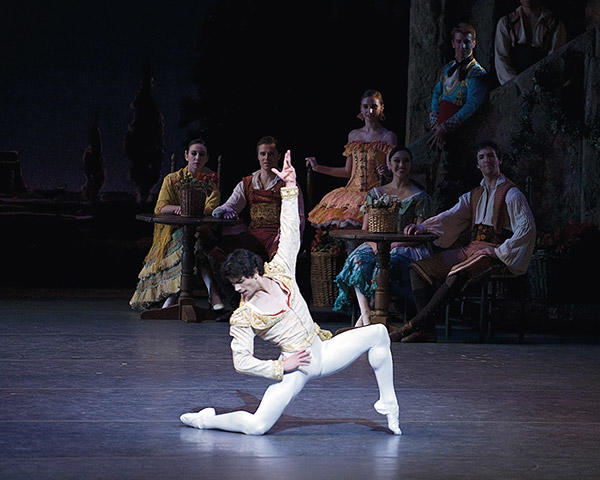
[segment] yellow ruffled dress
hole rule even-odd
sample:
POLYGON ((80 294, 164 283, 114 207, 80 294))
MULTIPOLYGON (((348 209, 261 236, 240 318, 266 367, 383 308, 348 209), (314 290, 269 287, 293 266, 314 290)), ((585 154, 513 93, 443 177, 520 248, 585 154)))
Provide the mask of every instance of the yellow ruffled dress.
POLYGON ((315 228, 324 228, 334 226, 340 228, 361 228, 364 214, 360 211, 360 207, 364 202, 367 194, 371 189, 379 184, 378 166, 385 163, 387 154, 391 151, 393 145, 380 141, 371 142, 353 141, 346 145, 343 155, 353 159, 351 176, 346 186, 338 188, 326 194, 316 207, 309 213, 308 219, 315 228))
MULTIPOLYGON (((144 261, 144 265, 138 276, 139 282, 129 304, 135 310, 147 309, 155 303, 164 301, 169 295, 176 293, 180 290, 181 278, 181 263, 183 250, 182 241, 182 228, 170 225, 155 224, 152 246, 144 261)), ((176 185, 179 181, 188 171, 187 166, 177 171, 169 174, 164 178, 154 211, 155 214, 159 214, 165 205, 180 205, 180 195, 176 185)), ((204 215, 211 215, 213 210, 220 204, 220 192, 215 184, 206 201, 204 215)), ((206 174, 213 173, 207 167, 201 171, 206 174)))

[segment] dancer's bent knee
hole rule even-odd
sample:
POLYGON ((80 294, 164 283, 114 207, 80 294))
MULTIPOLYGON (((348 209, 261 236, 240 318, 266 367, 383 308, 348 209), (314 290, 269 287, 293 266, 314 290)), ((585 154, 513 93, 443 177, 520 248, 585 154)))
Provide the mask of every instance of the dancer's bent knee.
POLYGON ((251 435, 262 435, 268 431, 277 421, 281 416, 286 408, 293 399, 303 388, 307 380, 306 376, 301 371, 295 371, 284 375, 283 380, 279 383, 270 385, 267 389, 256 411, 251 417, 243 429, 243 433, 251 435))
POLYGON ((377 346, 382 345, 389 345, 390 341, 388 331, 386 327, 383 323, 374 323, 366 326, 375 332, 374 335, 376 339, 377 346))
POLYGON ((275 423, 271 423, 262 421, 251 421, 249 425, 245 427, 243 433, 245 434, 258 436, 263 435, 269 431, 275 423))

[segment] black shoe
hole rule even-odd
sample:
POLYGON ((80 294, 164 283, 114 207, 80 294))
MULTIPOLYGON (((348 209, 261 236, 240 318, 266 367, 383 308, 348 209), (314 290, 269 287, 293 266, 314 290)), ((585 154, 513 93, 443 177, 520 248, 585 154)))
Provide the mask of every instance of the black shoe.
POLYGON ((415 331, 412 321, 404 322, 400 327, 394 327, 390 326, 388 328, 390 339, 392 342, 402 341, 402 339, 411 334, 415 331))

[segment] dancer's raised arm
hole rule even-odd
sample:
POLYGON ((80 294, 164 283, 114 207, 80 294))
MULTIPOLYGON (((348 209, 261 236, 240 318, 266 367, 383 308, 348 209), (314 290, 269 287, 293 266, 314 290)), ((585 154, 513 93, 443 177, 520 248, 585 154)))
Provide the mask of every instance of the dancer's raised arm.
POLYGON ((271 169, 276 175, 284 181, 286 187, 296 187, 296 173, 294 168, 291 164, 291 153, 288 149, 285 154, 284 159, 282 170, 280 171, 275 168, 271 169))
POLYGON ((281 171, 274 168, 271 170, 285 182, 285 186, 281 190, 281 196, 282 200, 280 216, 280 239, 277 252, 271 263, 278 263, 285 266, 293 276, 294 276, 297 257, 300 247, 300 220, 298 210, 298 199, 299 191, 296 185, 296 173, 294 168, 291 163, 291 152, 287 150, 284 157, 283 166, 281 171))

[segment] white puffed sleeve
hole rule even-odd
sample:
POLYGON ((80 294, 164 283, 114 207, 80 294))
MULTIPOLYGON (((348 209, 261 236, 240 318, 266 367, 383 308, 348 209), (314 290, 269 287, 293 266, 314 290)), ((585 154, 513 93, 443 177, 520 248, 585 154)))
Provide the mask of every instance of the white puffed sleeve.
POLYGON ((280 238, 277 251, 271 263, 282 265, 287 269, 292 276, 295 276, 295 270, 297 257, 300 247, 300 221, 298 204, 299 189, 295 185, 294 187, 281 187, 281 196, 280 229, 280 238))
POLYGON ((466 228, 470 226, 471 220, 470 192, 460 196, 458 203, 454 205, 451 209, 447 210, 425 220, 420 224, 429 232, 440 236, 434 243, 442 248, 447 248, 455 242, 466 228))
POLYGON ((231 343, 231 347, 234 367, 236 371, 250 375, 263 377, 279 381, 283 378, 283 361, 279 360, 260 360, 254 356, 254 339, 255 335, 252 326, 230 325, 230 334, 233 338, 231 343))
POLYGON ((226 202, 222 205, 215 208, 212 215, 217 218, 220 218, 227 211, 234 211, 238 216, 245 207, 247 203, 247 199, 246 199, 243 186, 243 182, 239 182, 234 189, 232 193, 226 202))
POLYGON ((536 238, 536 228, 533 215, 525 197, 517 188, 511 188, 507 193, 505 200, 513 234, 510 238, 505 241, 495 249, 497 257, 515 274, 524 274, 527 270, 529 262, 535 246, 536 238))

